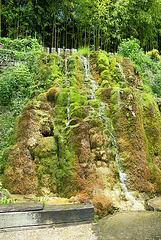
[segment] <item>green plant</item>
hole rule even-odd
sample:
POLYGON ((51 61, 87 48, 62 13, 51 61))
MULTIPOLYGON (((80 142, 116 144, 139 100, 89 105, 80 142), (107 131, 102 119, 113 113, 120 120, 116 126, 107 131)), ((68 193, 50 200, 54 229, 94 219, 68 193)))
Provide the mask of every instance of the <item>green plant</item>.
POLYGON ((157 49, 153 49, 152 51, 147 52, 147 56, 149 56, 152 60, 157 61, 161 60, 160 59, 159 52, 157 49))
POLYGON ((132 38, 130 39, 124 39, 120 44, 118 48, 118 54, 123 57, 129 58, 133 63, 135 67, 136 71, 140 73, 144 82, 144 91, 157 95, 159 97, 161 97, 160 77, 161 75, 161 61, 159 61, 160 58, 158 50, 154 49, 146 54, 144 53, 139 44, 139 40, 135 39, 136 38, 132 38))
POLYGON ((139 53, 143 52, 140 46, 140 43, 138 39, 134 38, 130 37, 132 38, 124 39, 122 41, 118 47, 118 54, 122 56, 123 57, 129 58, 129 56, 131 60, 131 58, 135 59, 138 54, 139 53))
POLYGON ((99 220, 99 216, 95 214, 94 217, 94 223, 97 223, 99 220))
POLYGON ((44 208, 46 204, 47 199, 48 201, 48 196, 44 196, 42 199, 43 205, 44 208))
MULTIPOLYGON (((42 52, 42 47, 39 45, 37 40, 32 38, 24 39, 18 39, 12 40, 8 38, 0 38, 0 44, 2 47, 0 53, 0 57, 2 64, 5 60, 7 67, 3 68, 3 74, 0 75, 0 121, 0 132, 3 134, 0 134, 0 159, 3 151, 4 147, 7 147, 11 138, 14 125, 15 118, 21 111, 24 106, 28 101, 34 95, 35 83, 35 78, 40 55, 42 52)), ((0 166, 4 163, 0 160, 0 166)))
POLYGON ((0 200, 0 203, 3 204, 11 204, 9 203, 14 204, 18 202, 14 199, 7 199, 6 195, 5 197, 0 200))
POLYGON ((86 57, 89 55, 90 51, 89 47, 83 47, 85 48, 82 47, 78 49, 77 53, 78 55, 82 55, 86 57))

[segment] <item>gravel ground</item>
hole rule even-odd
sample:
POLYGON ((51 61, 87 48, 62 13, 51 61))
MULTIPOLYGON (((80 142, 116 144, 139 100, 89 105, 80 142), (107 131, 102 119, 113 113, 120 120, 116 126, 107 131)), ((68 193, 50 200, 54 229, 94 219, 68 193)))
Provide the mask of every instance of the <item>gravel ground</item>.
POLYGON ((94 224, 80 224, 82 225, 78 225, 63 227, 55 227, 49 228, 35 229, 25 230, 21 230, 6 232, 0 232, 0 240, 97 240, 97 238, 95 234, 92 229, 94 224))

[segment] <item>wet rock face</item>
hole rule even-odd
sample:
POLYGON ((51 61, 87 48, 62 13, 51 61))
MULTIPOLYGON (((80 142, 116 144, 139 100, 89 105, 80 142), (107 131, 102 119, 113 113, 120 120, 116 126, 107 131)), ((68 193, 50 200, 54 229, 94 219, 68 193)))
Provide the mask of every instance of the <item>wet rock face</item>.
POLYGON ((138 74, 140 73, 137 73, 134 67, 129 59, 124 59, 123 62, 123 71, 125 75, 127 81, 128 87, 136 87, 134 88, 141 87, 139 88, 143 87, 143 82, 140 75, 138 74))
POLYGON ((158 110, 155 101, 151 98, 146 96, 146 94, 142 94, 142 100, 140 100, 140 95, 138 98, 138 93, 131 89, 125 89, 119 90, 119 110, 118 107, 118 90, 114 89, 111 93, 111 95, 107 95, 110 106, 115 130, 117 138, 117 142, 119 149, 119 155, 122 160, 122 164, 128 174, 129 178, 129 183, 127 183, 128 187, 133 190, 136 189, 142 192, 157 192, 160 188, 160 171, 159 167, 155 162, 156 157, 154 152, 160 152, 160 139, 161 135, 160 126, 160 118, 158 110), (156 172, 154 181, 151 180, 153 174, 154 178, 154 173, 152 169, 155 169, 156 172), (150 155, 152 160, 153 159, 151 164, 150 155), (137 100, 141 101, 142 106, 139 101, 137 100))
POLYGON ((147 204, 147 209, 150 210, 157 211, 161 212, 161 197, 157 197, 159 198, 150 199, 147 204))
POLYGON ((52 87, 47 92, 40 95, 34 100, 28 103, 17 120, 12 145, 4 151, 3 158, 6 162, 4 166, 2 179, 3 185, 13 193, 20 193, 24 194, 35 193, 35 194, 58 193, 66 197, 76 196, 74 201, 84 201, 89 199, 93 201, 97 209, 97 213, 101 216, 106 215, 108 211, 111 211, 112 204, 118 208, 121 201, 125 203, 126 198, 121 187, 119 169, 117 162, 118 158, 124 174, 128 176, 125 182, 127 189, 142 192, 153 193, 161 191, 161 129, 160 114, 154 99, 136 88, 142 86, 141 77, 136 73, 132 64, 127 60, 114 59, 103 54, 99 56, 95 53, 95 58, 91 60, 93 75, 97 81, 98 87, 96 91, 90 86, 91 74, 89 79, 85 72, 84 63, 77 57, 75 65, 73 60, 68 62, 67 67, 74 68, 73 75, 76 71, 76 75, 71 85, 71 76, 68 71, 66 78, 67 83, 64 83, 63 88, 52 87), (123 67, 122 72, 119 66, 123 67))
POLYGON ((26 194, 34 193, 37 192, 38 186, 38 181, 36 173, 36 164, 34 163, 29 150, 28 149, 24 144, 18 143, 16 145, 11 148, 9 148, 5 150, 7 155, 8 155, 7 162, 2 179, 3 186, 8 189, 11 193, 26 194))
POLYGON ((34 160, 35 156, 35 150, 39 145, 40 140, 45 136, 51 136, 53 131, 52 118, 52 109, 50 105, 46 100, 45 102, 39 101, 34 101, 28 104, 24 109, 22 113, 18 118, 16 122, 14 140, 15 144, 4 151, 4 156, 7 160, 2 178, 3 186, 7 188, 12 193, 28 194, 33 193, 37 193, 39 185, 38 182, 37 165, 34 160))

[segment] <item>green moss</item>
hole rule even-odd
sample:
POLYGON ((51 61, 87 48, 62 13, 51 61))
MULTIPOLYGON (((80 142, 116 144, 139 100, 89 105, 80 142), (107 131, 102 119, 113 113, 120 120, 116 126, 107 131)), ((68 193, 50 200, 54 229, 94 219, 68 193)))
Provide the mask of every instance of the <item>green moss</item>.
POLYGON ((56 154, 57 148, 57 144, 56 146, 55 139, 52 137, 45 137, 47 138, 42 138, 40 141, 38 146, 36 147, 35 152, 35 159, 36 157, 40 158, 44 158, 47 157, 52 154, 56 154))
POLYGON ((102 64, 98 64, 98 68, 99 72, 101 72, 107 69, 107 66, 106 66, 102 64))
POLYGON ((37 164, 38 168, 38 174, 39 182, 40 186, 47 187, 53 189, 57 183, 56 174, 58 170, 58 151, 57 144, 54 138, 55 137, 47 137, 41 139, 38 146, 36 147, 35 152, 35 163, 37 164))
POLYGON ((94 108, 99 108, 100 106, 100 101, 96 100, 90 100, 89 103, 90 106, 94 108))
POLYGON ((60 86, 62 83, 63 76, 60 62, 61 62, 61 58, 58 56, 54 54, 43 54, 40 59, 40 60, 37 73, 36 80, 35 90, 36 94, 39 93, 46 91, 53 86, 56 87, 60 86))
POLYGON ((90 127, 91 128, 100 127, 98 128, 103 128, 103 124, 101 119, 97 118, 89 118, 91 117, 87 118, 86 117, 85 121, 88 122, 88 123, 90 127))
POLYGON ((112 114, 113 121, 116 123, 118 119, 118 115, 120 111, 120 90, 119 88, 115 88, 111 91, 110 98, 110 102, 112 114))
POLYGON ((101 88, 108 88, 110 86, 109 81, 110 80, 103 80, 101 84, 101 88))
POLYGON ((99 52, 98 56, 98 60, 96 61, 98 61, 98 65, 100 65, 100 64, 105 66, 109 66, 109 61, 107 57, 104 53, 100 52, 99 52))
POLYGON ((87 117, 88 111, 86 108, 87 107, 81 106, 76 106, 76 104, 71 114, 71 118, 82 118, 82 119, 86 117, 87 117))
POLYGON ((56 94, 56 100, 55 101, 57 106, 62 107, 66 107, 67 106, 68 98, 68 94, 69 90, 67 89, 62 89, 61 91, 56 94))
POLYGON ((96 89, 95 94, 98 100, 99 98, 102 102, 103 98, 102 100, 103 97, 101 96, 103 96, 104 88, 102 87, 100 87, 96 89))
POLYGON ((161 155, 161 124, 160 113, 156 103, 155 102, 152 96, 148 95, 150 94, 143 93, 142 101, 143 121, 146 137, 146 146, 148 154, 150 174, 150 180, 151 182, 156 184, 158 192, 159 191, 161 191, 161 168, 159 164, 157 159, 160 159, 161 155))
POLYGON ((154 158, 154 155, 161 155, 161 124, 160 113, 156 103, 155 102, 152 96, 148 95, 150 94, 143 93, 143 122, 146 135, 147 139, 147 142, 150 155, 154 158))
POLYGON ((37 96, 37 101, 47 102, 47 98, 45 94, 46 93, 43 93, 37 96))
POLYGON ((109 70, 105 69, 107 70, 102 71, 100 75, 102 80, 108 80, 110 75, 109 74, 109 70))
POLYGON ((87 105, 87 101, 86 97, 82 91, 81 91, 77 88, 71 88, 70 95, 70 101, 71 105, 73 103, 78 103, 80 105, 87 105))

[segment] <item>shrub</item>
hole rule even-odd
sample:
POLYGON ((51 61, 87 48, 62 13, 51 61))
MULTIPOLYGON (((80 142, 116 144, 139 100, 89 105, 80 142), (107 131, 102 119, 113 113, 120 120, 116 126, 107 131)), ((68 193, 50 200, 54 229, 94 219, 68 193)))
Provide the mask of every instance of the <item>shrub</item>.
POLYGON ((147 52, 147 56, 149 56, 152 60, 157 61, 161 60, 160 59, 159 52, 157 49, 153 49, 152 51, 147 52))
POLYGON ((103 196, 98 196, 94 197, 93 201, 95 212, 95 214, 99 216, 99 218, 102 218, 106 216, 112 209, 112 202, 104 196, 102 195, 103 196))
POLYGON ((133 38, 129 39, 124 39, 120 44, 118 48, 118 54, 122 56, 123 57, 129 58, 133 63, 135 67, 136 71, 140 73, 144 82, 144 90, 154 94, 158 96, 159 97, 161 97, 160 81, 161 69, 161 65, 160 58, 158 50, 154 49, 146 54, 144 53, 139 44, 139 40, 135 39, 136 38, 133 38))

